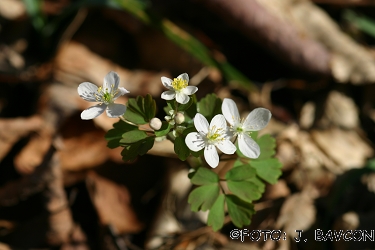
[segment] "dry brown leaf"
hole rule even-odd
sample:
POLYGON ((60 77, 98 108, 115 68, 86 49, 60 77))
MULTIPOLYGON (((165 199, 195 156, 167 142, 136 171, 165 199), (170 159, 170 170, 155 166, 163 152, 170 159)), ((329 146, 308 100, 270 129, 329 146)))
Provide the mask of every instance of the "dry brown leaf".
POLYGON ((317 195, 317 191, 311 186, 305 186, 304 190, 300 193, 296 193, 287 198, 282 207, 280 213, 279 217, 276 223, 275 228, 283 228, 284 232, 288 235, 295 235, 295 229, 305 230, 309 228, 313 224, 315 220, 316 210, 314 204, 314 200, 317 195))
POLYGON ((116 183, 93 172, 90 172, 87 178, 87 185, 91 198, 99 216, 100 222, 104 225, 113 226, 116 231, 120 234, 133 233, 137 233, 145 227, 138 219, 132 207, 130 194, 128 190, 125 186, 116 183))
POLYGON ((337 173, 341 173, 344 171, 355 168, 361 168, 365 163, 368 158, 373 155, 373 151, 371 147, 360 137, 356 131, 352 130, 344 130, 337 128, 332 128, 325 130, 315 130, 311 132, 313 139, 317 144, 325 153, 325 154, 337 164, 337 168, 331 170, 337 173))
POLYGON ((333 125, 347 129, 353 129, 359 126, 359 118, 358 109, 352 98, 349 97, 337 91, 331 91, 328 96, 325 105, 324 109, 324 113, 321 119, 318 123, 321 127, 327 128, 331 125, 333 125))

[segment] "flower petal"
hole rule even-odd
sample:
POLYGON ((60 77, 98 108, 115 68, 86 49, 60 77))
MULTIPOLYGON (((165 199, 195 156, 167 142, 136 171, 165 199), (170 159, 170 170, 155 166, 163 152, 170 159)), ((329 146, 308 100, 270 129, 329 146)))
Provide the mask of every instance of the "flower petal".
POLYGON ((169 89, 173 89, 172 84, 173 80, 169 78, 162 76, 164 77, 161 77, 162 84, 167 88, 169 89))
POLYGON ((216 148, 212 145, 207 145, 209 146, 205 147, 204 154, 205 159, 208 164, 213 168, 216 168, 218 166, 219 162, 219 157, 216 148))
POLYGON ((202 137, 199 133, 195 132, 192 132, 188 134, 185 139, 185 142, 189 149, 195 152, 196 152, 204 148, 205 147, 205 143, 202 137))
POLYGON ((231 141, 227 140, 224 140, 214 145, 216 146, 225 154, 232 154, 236 151, 236 147, 231 141))
POLYGON ((120 96, 124 95, 125 94, 130 93, 129 91, 122 87, 120 87, 116 90, 118 90, 117 94, 114 96, 112 100, 114 101, 115 100, 120 96))
POLYGON ((259 146, 251 137, 246 134, 240 134, 238 138, 238 145, 241 152, 243 154, 247 157, 250 158, 258 158, 260 154, 260 150, 259 146))
POLYGON ((256 108, 248 115, 243 124, 243 128, 247 131, 257 131, 263 129, 268 123, 271 118, 271 113, 268 109, 262 108, 256 108))
POLYGON ((103 84, 103 88, 104 90, 108 89, 108 92, 111 93, 113 88, 113 90, 119 89, 118 88, 120 81, 119 75, 116 72, 112 71, 108 73, 104 78, 103 84))
POLYGON ((218 129, 222 129, 222 131, 221 131, 223 134, 227 132, 227 124, 224 116, 220 114, 214 116, 210 123, 209 129, 211 130, 212 129, 215 127, 216 131, 218 129))
POLYGON ((195 93, 196 91, 197 93, 198 88, 194 86, 189 86, 185 87, 182 91, 183 93, 187 95, 191 95, 195 93))
POLYGON ((176 92, 176 101, 181 104, 185 104, 189 102, 190 97, 187 95, 181 92, 176 92))
POLYGON ((106 112, 109 118, 115 118, 121 116, 125 113, 127 107, 125 105, 121 104, 112 103, 108 105, 106 112))
POLYGON ((89 120, 95 118, 104 112, 104 111, 107 107, 108 106, 103 103, 102 103, 91 107, 85 110, 81 113, 81 119, 85 120, 89 120))
POLYGON ((229 124, 234 125, 235 125, 240 122, 240 117, 237 106, 236 106, 235 102, 231 99, 226 98, 223 100, 222 107, 222 112, 229 124))
POLYGON ((177 78, 178 79, 182 79, 187 81, 188 84, 189 80, 189 77, 187 73, 182 73, 184 74, 180 74, 177 78))
POLYGON ((96 102, 95 94, 97 93, 98 88, 95 84, 88 82, 82 82, 78 87, 78 93, 80 97, 87 101, 92 102, 96 102))
POLYGON ((198 132, 203 132, 205 134, 209 133, 208 132, 209 125, 207 120, 204 116, 199 113, 197 113, 194 118, 194 123, 195 127, 198 132))
POLYGON ((166 91, 161 94, 161 98, 165 100, 172 100, 174 99, 176 95, 175 91, 171 90, 167 90, 169 91, 166 91))

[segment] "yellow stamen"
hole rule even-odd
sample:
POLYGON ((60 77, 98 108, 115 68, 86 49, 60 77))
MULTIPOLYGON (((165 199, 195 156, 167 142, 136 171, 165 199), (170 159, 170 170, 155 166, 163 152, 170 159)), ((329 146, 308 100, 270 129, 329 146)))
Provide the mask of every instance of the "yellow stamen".
POLYGON ((186 80, 179 78, 174 78, 173 83, 172 81, 172 86, 175 90, 179 91, 187 87, 188 85, 188 84, 187 80, 186 80))

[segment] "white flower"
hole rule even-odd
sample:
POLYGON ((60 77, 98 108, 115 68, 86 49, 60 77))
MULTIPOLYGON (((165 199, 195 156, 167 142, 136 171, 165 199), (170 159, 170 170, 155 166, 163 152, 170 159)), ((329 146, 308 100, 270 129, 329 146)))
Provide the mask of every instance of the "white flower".
POLYGON ((228 154, 233 154, 236 150, 235 146, 229 139, 227 135, 227 126, 226 121, 224 116, 220 114, 214 117, 209 126, 207 119, 201 114, 197 113, 194 118, 194 125, 198 132, 192 132, 187 135, 185 139, 185 142, 189 149, 196 152, 204 148, 204 156, 207 163, 213 168, 217 168, 219 161, 219 157, 215 146, 220 149, 223 153, 228 154))
POLYGON ((258 158, 260 154, 260 150, 259 146, 249 135, 251 131, 256 131, 260 130, 265 127, 268 123, 271 117, 271 112, 267 109, 263 108, 259 108, 255 109, 243 120, 240 119, 239 113, 236 105, 234 101, 230 99, 224 98, 222 105, 222 112, 226 119, 230 125, 230 130, 234 135, 238 135, 238 144, 239 148, 243 155, 250 158, 258 158))
POLYGON ((189 102, 190 97, 188 96, 194 94, 198 89, 197 87, 193 86, 188 86, 189 78, 187 73, 183 73, 176 78, 172 79, 165 77, 161 77, 161 80, 163 84, 168 90, 164 92, 161 94, 161 98, 165 100, 173 100, 175 97, 177 102, 181 104, 185 104, 189 102))
POLYGON ((112 71, 106 75, 104 79, 103 86, 98 88, 96 85, 89 82, 85 82, 81 83, 78 87, 78 92, 80 96, 85 100, 91 102, 100 102, 100 103, 85 110, 81 114, 81 119, 86 120, 92 119, 102 114, 106 110, 107 115, 112 118, 118 117, 124 114, 126 110, 126 106, 122 104, 118 104, 114 103, 117 98, 129 92, 124 87, 118 87, 120 82, 118 74, 112 71))

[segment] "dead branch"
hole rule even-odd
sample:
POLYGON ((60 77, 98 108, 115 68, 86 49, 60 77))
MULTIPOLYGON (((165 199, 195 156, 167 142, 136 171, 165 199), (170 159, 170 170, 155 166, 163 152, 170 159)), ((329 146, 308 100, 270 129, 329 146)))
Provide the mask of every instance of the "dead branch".
POLYGON ((234 0, 230 1, 222 0, 196 0, 199 2, 206 5, 208 8, 227 20, 233 27, 238 29, 248 37, 276 55, 280 59, 289 63, 295 67, 307 73, 321 75, 330 75, 330 70, 329 62, 331 55, 329 51, 322 45, 306 36, 302 36, 296 28, 272 14, 255 0, 234 0))

